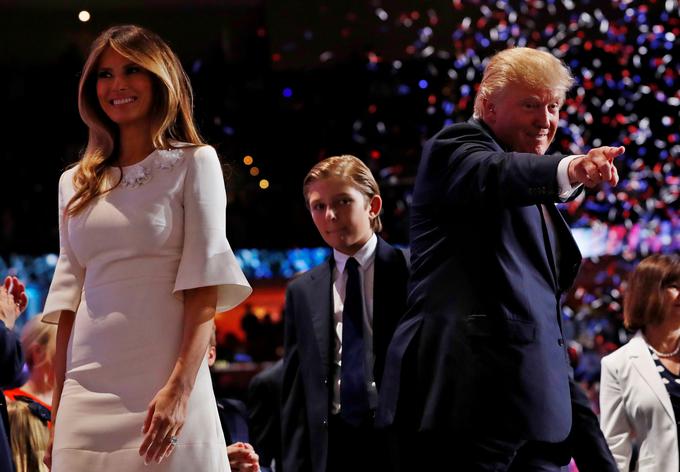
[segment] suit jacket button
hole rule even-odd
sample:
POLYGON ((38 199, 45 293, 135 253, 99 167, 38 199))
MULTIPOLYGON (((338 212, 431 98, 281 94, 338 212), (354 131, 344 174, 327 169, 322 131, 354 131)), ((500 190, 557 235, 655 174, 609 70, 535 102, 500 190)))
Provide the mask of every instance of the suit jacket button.
POLYGON ((328 421, 327 419, 323 419, 322 424, 327 430, 328 427, 328 421))
POLYGON ((561 338, 558 339, 558 344, 559 346, 563 346, 564 344, 564 340, 561 338))
POLYGON ((323 385, 327 385, 328 384, 328 380, 329 379, 325 378, 323 380, 323 385))

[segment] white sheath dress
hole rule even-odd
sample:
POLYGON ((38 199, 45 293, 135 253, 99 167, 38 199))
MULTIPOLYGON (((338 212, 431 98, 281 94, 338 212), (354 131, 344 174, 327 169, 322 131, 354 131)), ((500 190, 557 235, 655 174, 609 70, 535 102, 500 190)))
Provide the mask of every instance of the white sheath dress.
MULTIPOLYGON (((97 199, 78 215, 64 219, 64 207, 74 193, 72 168, 62 174, 59 186, 60 254, 44 310, 44 321, 56 323, 62 309, 76 312, 67 354, 65 379, 56 422, 52 472, 95 471, 124 471, 223 472, 229 470, 224 437, 220 425, 207 362, 202 361, 188 405, 187 417, 173 454, 161 463, 145 466, 138 452, 143 437, 141 430, 149 403, 170 376, 179 352, 183 326, 183 290, 218 285, 218 311, 227 310, 244 300, 252 292, 225 237, 226 197, 220 163, 213 147, 176 144, 176 149, 155 151, 138 164, 123 168, 123 180, 114 190, 97 199)), ((119 169, 110 168, 111 177, 118 178, 119 169)))

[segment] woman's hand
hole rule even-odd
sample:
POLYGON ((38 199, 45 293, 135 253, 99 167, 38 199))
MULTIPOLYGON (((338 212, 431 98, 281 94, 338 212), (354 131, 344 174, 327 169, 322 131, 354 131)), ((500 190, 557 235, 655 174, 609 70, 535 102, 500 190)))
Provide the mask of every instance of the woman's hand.
POLYGON ((205 359, 211 333, 217 300, 217 287, 213 286, 186 290, 184 294, 184 315, 182 341, 176 362, 168 381, 149 404, 148 411, 142 430, 144 437, 139 450, 140 456, 144 456, 145 465, 154 460, 159 463, 172 453, 177 439, 185 422, 188 399, 193 388, 201 362, 205 359))
POLYGON ((147 415, 142 430, 145 435, 139 451, 140 456, 144 456, 144 463, 149 464, 152 460, 160 463, 163 458, 169 456, 172 452, 174 447, 171 438, 179 436, 185 420, 188 400, 190 392, 186 389, 169 383, 159 391, 149 405, 147 415))
POLYGON ((255 452, 252 446, 248 443, 237 442, 228 446, 227 449, 227 454, 232 472, 257 472, 260 470, 259 465, 259 457, 255 452))

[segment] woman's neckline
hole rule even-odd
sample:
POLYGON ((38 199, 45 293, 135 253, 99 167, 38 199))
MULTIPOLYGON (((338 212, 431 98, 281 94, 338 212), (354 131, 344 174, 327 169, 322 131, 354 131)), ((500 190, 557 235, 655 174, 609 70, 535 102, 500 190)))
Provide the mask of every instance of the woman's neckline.
POLYGON ((155 149, 139 161, 135 163, 126 165, 123 165, 115 164, 114 167, 118 167, 122 169, 127 169, 144 164, 147 161, 159 150, 155 149))
POLYGON ((171 151, 185 147, 182 142, 173 139, 168 141, 169 149, 164 149, 156 148, 153 150, 141 160, 133 164, 123 165, 115 164, 109 167, 115 167, 123 169, 123 170, 132 168, 146 163, 153 156, 159 152, 157 151, 171 151))

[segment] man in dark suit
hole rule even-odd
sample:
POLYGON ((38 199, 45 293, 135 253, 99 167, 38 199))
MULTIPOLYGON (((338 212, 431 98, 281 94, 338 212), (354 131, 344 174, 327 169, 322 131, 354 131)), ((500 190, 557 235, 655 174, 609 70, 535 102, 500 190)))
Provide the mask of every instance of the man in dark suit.
POLYGON ((283 472, 281 461, 281 392, 283 377, 283 360, 279 360, 272 366, 255 375, 250 381, 247 398, 248 422, 252 444, 259 457, 260 468, 264 472, 274 471, 283 472), (275 465, 274 469, 270 466, 275 465))
POLYGON ((404 254, 374 234, 380 230, 379 214, 381 206, 378 186, 367 167, 354 156, 339 156, 323 160, 312 169, 305 180, 305 197, 314 222, 323 238, 333 249, 333 256, 326 262, 305 273, 289 284, 286 294, 285 315, 285 347, 282 395, 282 459, 284 472, 374 471, 383 470, 387 455, 382 436, 374 427, 373 420, 388 344, 405 307, 408 268, 404 254), (359 311, 354 314, 347 312, 351 305, 359 311), (348 332, 348 326, 354 326, 357 332, 348 332), (357 354, 353 359, 345 356, 352 352, 357 354), (363 378, 355 383, 357 373, 363 378), (358 292, 355 300, 353 286, 358 292))
MULTIPOLYGON (((7 277, 0 289, 0 388, 9 387, 14 387, 21 374, 24 360, 19 339, 12 330, 17 317, 26 308, 27 302, 24 286, 16 277, 7 277)), ((9 424, 4 394, 0 391, 0 414, 3 418, 0 422, 0 472, 10 472, 14 471, 12 455, 8 440, 9 424)))
POLYGON ((618 467, 602 433, 598 419, 592 411, 588 397, 574 381, 570 382, 572 414, 572 428, 568 438, 563 445, 567 452, 567 457, 573 457, 580 472, 618 472, 618 467))
MULTIPOLYGON (((242 401, 232 398, 216 398, 218 414, 227 447, 226 451, 232 472, 255 471, 259 469, 259 458, 253 447, 249 442, 248 416, 246 406, 242 401)), ((212 368, 217 359, 217 350, 216 327, 213 322, 209 346, 206 354, 208 365, 212 368)))
POLYGON ((590 188, 604 182, 615 185, 619 179, 612 161, 624 148, 600 147, 578 156, 544 155, 556 133, 560 108, 573 81, 567 68, 550 54, 529 48, 513 48, 497 54, 489 62, 476 97, 474 117, 467 122, 446 127, 426 143, 416 180, 411 209, 411 274, 407 312, 390 345, 379 414, 380 424, 404 423, 420 432, 410 438, 418 455, 416 463, 422 470, 501 471, 511 470, 521 472, 559 470, 565 458, 542 444, 564 442, 571 429, 572 418, 568 356, 562 332, 560 296, 571 286, 582 259, 569 230, 553 203, 574 197, 582 183, 590 188))

